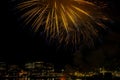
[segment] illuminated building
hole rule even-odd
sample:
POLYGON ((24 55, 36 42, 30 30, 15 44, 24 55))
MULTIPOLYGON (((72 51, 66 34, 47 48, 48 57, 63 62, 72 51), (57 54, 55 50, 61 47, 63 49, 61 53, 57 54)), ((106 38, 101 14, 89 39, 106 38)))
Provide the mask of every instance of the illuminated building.
POLYGON ((6 70, 7 66, 5 62, 0 62, 0 77, 5 76, 6 72, 6 70))

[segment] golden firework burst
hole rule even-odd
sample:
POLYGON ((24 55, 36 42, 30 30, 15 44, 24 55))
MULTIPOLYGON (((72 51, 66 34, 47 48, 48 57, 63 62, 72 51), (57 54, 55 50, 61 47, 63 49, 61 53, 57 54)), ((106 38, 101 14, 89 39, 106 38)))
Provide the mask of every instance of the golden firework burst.
POLYGON ((81 0, 28 0, 23 2, 18 5, 18 9, 19 9, 24 12, 25 12, 22 16, 22 18, 26 18, 25 19, 26 24, 31 23, 35 31, 37 31, 40 27, 44 27, 45 28, 44 31, 48 34, 46 35, 50 35, 51 38, 57 38, 61 44, 61 42, 65 42, 66 44, 71 43, 75 45, 80 43, 81 39, 82 40, 86 42, 91 42, 93 41, 93 37, 97 37, 98 35, 98 30, 95 26, 103 28, 106 26, 100 21, 106 19, 107 19, 100 11, 98 7, 92 3, 87 1, 81 0))

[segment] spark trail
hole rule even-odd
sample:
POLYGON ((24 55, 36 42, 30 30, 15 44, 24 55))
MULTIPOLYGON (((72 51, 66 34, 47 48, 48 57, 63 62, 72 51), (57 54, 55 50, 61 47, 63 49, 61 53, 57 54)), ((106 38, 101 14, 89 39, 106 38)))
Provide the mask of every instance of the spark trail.
POLYGON ((25 23, 28 24, 30 23, 31 25, 34 29, 36 31, 42 27, 44 27, 44 32, 48 35, 46 36, 50 35, 50 38, 53 39, 55 38, 59 40, 60 44, 61 42, 65 42, 66 44, 70 44, 68 43, 75 45, 80 44, 81 41, 83 41, 87 43, 93 43, 93 37, 95 38, 99 37, 98 36, 99 29, 97 27, 101 28, 105 28, 105 25, 100 21, 102 20, 106 20, 107 18, 103 15, 98 7, 94 4, 90 2, 82 0, 27 0, 19 4, 18 5, 18 9, 24 12, 23 16, 21 17, 25 19, 25 23))

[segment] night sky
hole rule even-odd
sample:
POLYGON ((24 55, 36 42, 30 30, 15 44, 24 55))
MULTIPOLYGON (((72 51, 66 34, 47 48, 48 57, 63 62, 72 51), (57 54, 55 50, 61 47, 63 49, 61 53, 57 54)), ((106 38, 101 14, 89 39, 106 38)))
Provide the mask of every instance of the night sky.
POLYGON ((101 65, 111 65, 116 66, 120 65, 120 31, 120 11, 120 4, 119 0, 90 0, 93 1, 103 1, 107 3, 108 3, 108 7, 102 10, 109 15, 112 20, 109 25, 109 29, 102 33, 102 36, 99 42, 98 40, 93 48, 92 46, 91 48, 84 45, 81 45, 81 48, 76 51, 74 50, 73 46, 67 45, 66 47, 64 44, 58 45, 56 40, 50 43, 48 39, 41 33, 40 32, 34 33, 30 27, 29 28, 30 25, 25 26, 23 22, 20 18, 20 16, 15 9, 15 5, 17 4, 19 0, 7 0, 6 2, 2 4, 0 23, 1 38, 0 39, 1 43, 0 47, 0 59, 1 61, 5 61, 8 63, 17 64, 21 64, 25 62, 43 60, 41 61, 51 62, 53 63, 62 65, 67 64, 78 66, 81 65, 81 68, 86 66, 87 67, 88 65, 92 67, 94 66, 101 65))

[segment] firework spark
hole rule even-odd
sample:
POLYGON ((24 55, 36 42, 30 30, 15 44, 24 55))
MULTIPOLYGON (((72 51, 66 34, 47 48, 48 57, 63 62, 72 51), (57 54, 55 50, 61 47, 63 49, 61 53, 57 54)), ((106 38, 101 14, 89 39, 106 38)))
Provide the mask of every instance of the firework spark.
POLYGON ((93 37, 97 37, 98 35, 98 28, 96 28, 96 26, 102 28, 106 27, 105 26, 101 21, 101 20, 108 19, 100 12, 98 7, 92 3, 87 1, 81 0, 28 0, 19 4, 18 7, 21 11, 25 12, 22 16, 22 18, 26 18, 25 19, 26 24, 31 23, 35 31, 37 31, 39 28, 44 27, 44 30, 48 36, 49 34, 51 38, 57 38, 61 44, 61 42, 63 42, 67 43, 65 44, 71 43, 75 45, 80 43, 82 40, 86 42, 91 42, 93 41, 93 37))

